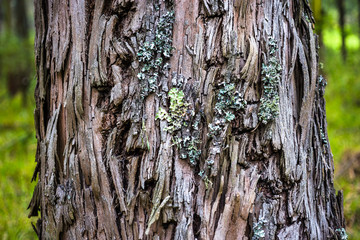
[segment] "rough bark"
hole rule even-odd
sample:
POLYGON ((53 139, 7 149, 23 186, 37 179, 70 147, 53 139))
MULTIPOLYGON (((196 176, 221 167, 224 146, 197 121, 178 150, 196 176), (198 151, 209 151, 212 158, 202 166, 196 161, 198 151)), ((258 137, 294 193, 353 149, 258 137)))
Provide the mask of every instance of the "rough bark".
POLYGON ((313 31, 313 21, 307 1, 215 0, 148 1, 133 0, 88 1, 35 0, 36 39, 35 43, 38 80, 36 91, 37 107, 35 113, 38 144, 37 163, 34 178, 39 177, 30 206, 30 217, 42 212, 36 228, 41 239, 332 239, 337 239, 344 225, 341 192, 336 196, 333 184, 333 161, 327 138, 324 99, 323 101, 324 81, 318 74, 317 38, 313 31))

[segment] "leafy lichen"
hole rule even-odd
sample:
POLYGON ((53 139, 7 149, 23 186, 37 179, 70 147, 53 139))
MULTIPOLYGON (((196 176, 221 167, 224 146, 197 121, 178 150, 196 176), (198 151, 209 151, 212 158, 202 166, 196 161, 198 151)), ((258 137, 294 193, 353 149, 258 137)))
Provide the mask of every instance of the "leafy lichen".
POLYGON ((204 167, 204 169, 200 171, 199 175, 203 180, 207 189, 211 184, 211 182, 208 176, 208 172, 214 164, 214 155, 220 153, 221 149, 221 144, 223 140, 222 134, 227 125, 232 122, 235 118, 237 112, 245 109, 247 103, 236 89, 236 85, 231 81, 231 77, 229 75, 223 82, 219 84, 220 87, 216 95, 216 101, 214 111, 214 117, 212 123, 208 124, 209 131, 208 136, 213 138, 212 152, 206 161, 204 167))
POLYGON ((340 237, 341 240, 347 240, 348 238, 348 236, 345 229, 344 228, 341 228, 334 230, 339 233, 340 237))
POLYGON ((212 183, 208 176, 204 170, 201 170, 198 175, 201 177, 204 182, 206 190, 207 189, 208 189, 211 184, 212 186, 212 183))
POLYGON ((327 83, 326 79, 321 75, 318 78, 318 90, 321 96, 324 96, 325 90, 325 86, 326 88, 327 83))
POLYGON ((180 149, 181 155, 180 157, 184 159, 189 158, 189 161, 191 165, 195 166, 198 162, 200 158, 201 154, 201 150, 199 149, 200 139, 200 132, 198 126, 200 122, 200 116, 201 115, 197 114, 194 121, 192 125, 192 131, 190 135, 191 136, 187 136, 182 140, 182 144, 180 149))
POLYGON ((262 70, 261 72, 262 76, 261 80, 263 85, 264 91, 263 89, 263 94, 260 100, 260 105, 258 115, 260 123, 261 121, 265 125, 277 117, 279 113, 279 91, 278 87, 281 77, 281 71, 282 69, 276 56, 277 47, 277 43, 274 39, 270 38, 269 45, 269 53, 270 57, 268 63, 262 65, 262 70))
POLYGON ((169 112, 161 108, 159 110, 156 115, 156 119, 165 120, 168 122, 168 126, 165 131, 174 132, 180 130, 183 125, 184 121, 183 120, 185 115, 186 115, 188 105, 189 104, 184 102, 184 94, 182 90, 178 88, 173 88, 169 91, 168 96, 170 99, 170 103, 169 112))
POLYGON ((146 42, 141 46, 139 48, 137 55, 139 61, 141 65, 141 69, 137 76, 140 81, 141 87, 141 97, 143 98, 152 93, 156 91, 157 87, 157 83, 160 75, 162 71, 166 71, 168 67, 167 63, 164 64, 165 60, 169 59, 171 55, 172 48, 172 33, 174 18, 174 11, 170 11, 160 17, 157 23, 155 33, 155 39, 151 42, 146 42))
POLYGON ((209 136, 214 137, 218 137, 224 128, 225 124, 230 122, 235 119, 235 112, 244 109, 246 105, 246 101, 242 97, 239 92, 235 90, 235 84, 228 82, 222 82, 220 85, 221 87, 217 95, 217 99, 215 106, 215 114, 214 121, 208 126, 210 131, 209 132, 209 136))
POLYGON ((257 223, 254 223, 253 228, 253 233, 252 240, 259 240, 265 237, 265 231, 263 229, 264 225, 267 221, 264 219, 262 218, 261 217, 257 223))
POLYGON ((194 112, 189 111, 189 104, 185 102, 184 97, 184 93, 181 89, 174 87, 169 91, 168 96, 170 100, 170 105, 168 113, 164 108, 160 108, 156 115, 155 119, 165 120, 168 124, 168 128, 164 129, 173 135, 172 139, 173 145, 177 146, 180 152, 180 158, 185 159, 189 158, 189 160, 192 165, 196 165, 201 154, 201 152, 198 148, 199 143, 200 145, 198 124, 200 123, 199 115, 195 116, 195 120, 192 126, 193 132, 187 136, 183 138, 180 137, 180 130, 184 127, 188 127, 189 131, 188 121, 185 120, 188 115, 194 116, 194 112))
POLYGON ((323 144, 327 144, 328 143, 325 135, 321 126, 320 128, 319 131, 320 129, 320 134, 321 140, 323 144))

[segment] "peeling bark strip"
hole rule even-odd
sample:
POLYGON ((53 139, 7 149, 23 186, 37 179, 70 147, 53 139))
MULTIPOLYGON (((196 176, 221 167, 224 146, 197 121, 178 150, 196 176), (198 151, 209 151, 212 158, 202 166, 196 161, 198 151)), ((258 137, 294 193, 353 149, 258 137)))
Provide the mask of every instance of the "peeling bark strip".
POLYGON ((36 159, 37 165, 33 180, 39 178, 30 205, 30 216, 42 215, 35 226, 40 239, 338 239, 345 236, 341 193, 336 195, 333 185, 333 161, 327 139, 326 127, 323 78, 318 76, 317 36, 313 33, 311 12, 306 0, 183 0, 179 1, 141 0, 83 1, 35 0, 36 39, 35 45, 38 80, 36 91, 37 106, 35 113, 38 147, 36 159))

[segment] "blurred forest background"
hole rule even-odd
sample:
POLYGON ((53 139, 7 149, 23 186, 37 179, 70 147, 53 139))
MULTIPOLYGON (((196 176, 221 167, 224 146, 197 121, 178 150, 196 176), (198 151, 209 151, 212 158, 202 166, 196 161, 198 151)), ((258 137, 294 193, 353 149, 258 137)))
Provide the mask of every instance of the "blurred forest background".
MULTIPOLYGON (((35 104, 33 96, 36 83, 33 47, 34 39, 33 0, 0 0, 0 149, 0 239, 37 239, 30 222, 35 220, 27 219, 27 209, 35 184, 30 182, 35 165, 36 142, 33 115, 35 104)), ((344 191, 344 208, 349 239, 360 239, 360 0, 311 0, 316 22, 316 30, 321 39, 320 58, 323 78, 328 82, 326 92, 328 133, 335 163, 335 189, 344 191)))

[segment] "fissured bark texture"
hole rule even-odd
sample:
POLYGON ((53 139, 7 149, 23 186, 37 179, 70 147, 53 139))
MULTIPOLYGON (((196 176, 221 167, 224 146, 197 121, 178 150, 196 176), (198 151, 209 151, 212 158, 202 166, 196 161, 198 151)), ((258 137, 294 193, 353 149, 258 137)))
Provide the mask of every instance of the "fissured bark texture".
POLYGON ((35 46, 38 81, 36 91, 37 107, 35 113, 38 144, 37 165, 34 176, 38 181, 30 206, 30 217, 42 213, 36 227, 40 239, 328 239, 340 237, 340 230, 344 225, 341 193, 337 195, 333 186, 333 162, 326 131, 325 105, 323 95, 325 80, 319 76, 317 42, 310 8, 305 0, 181 0, 177 1, 143 0, 99 0, 91 1, 35 0, 36 39, 35 46))

